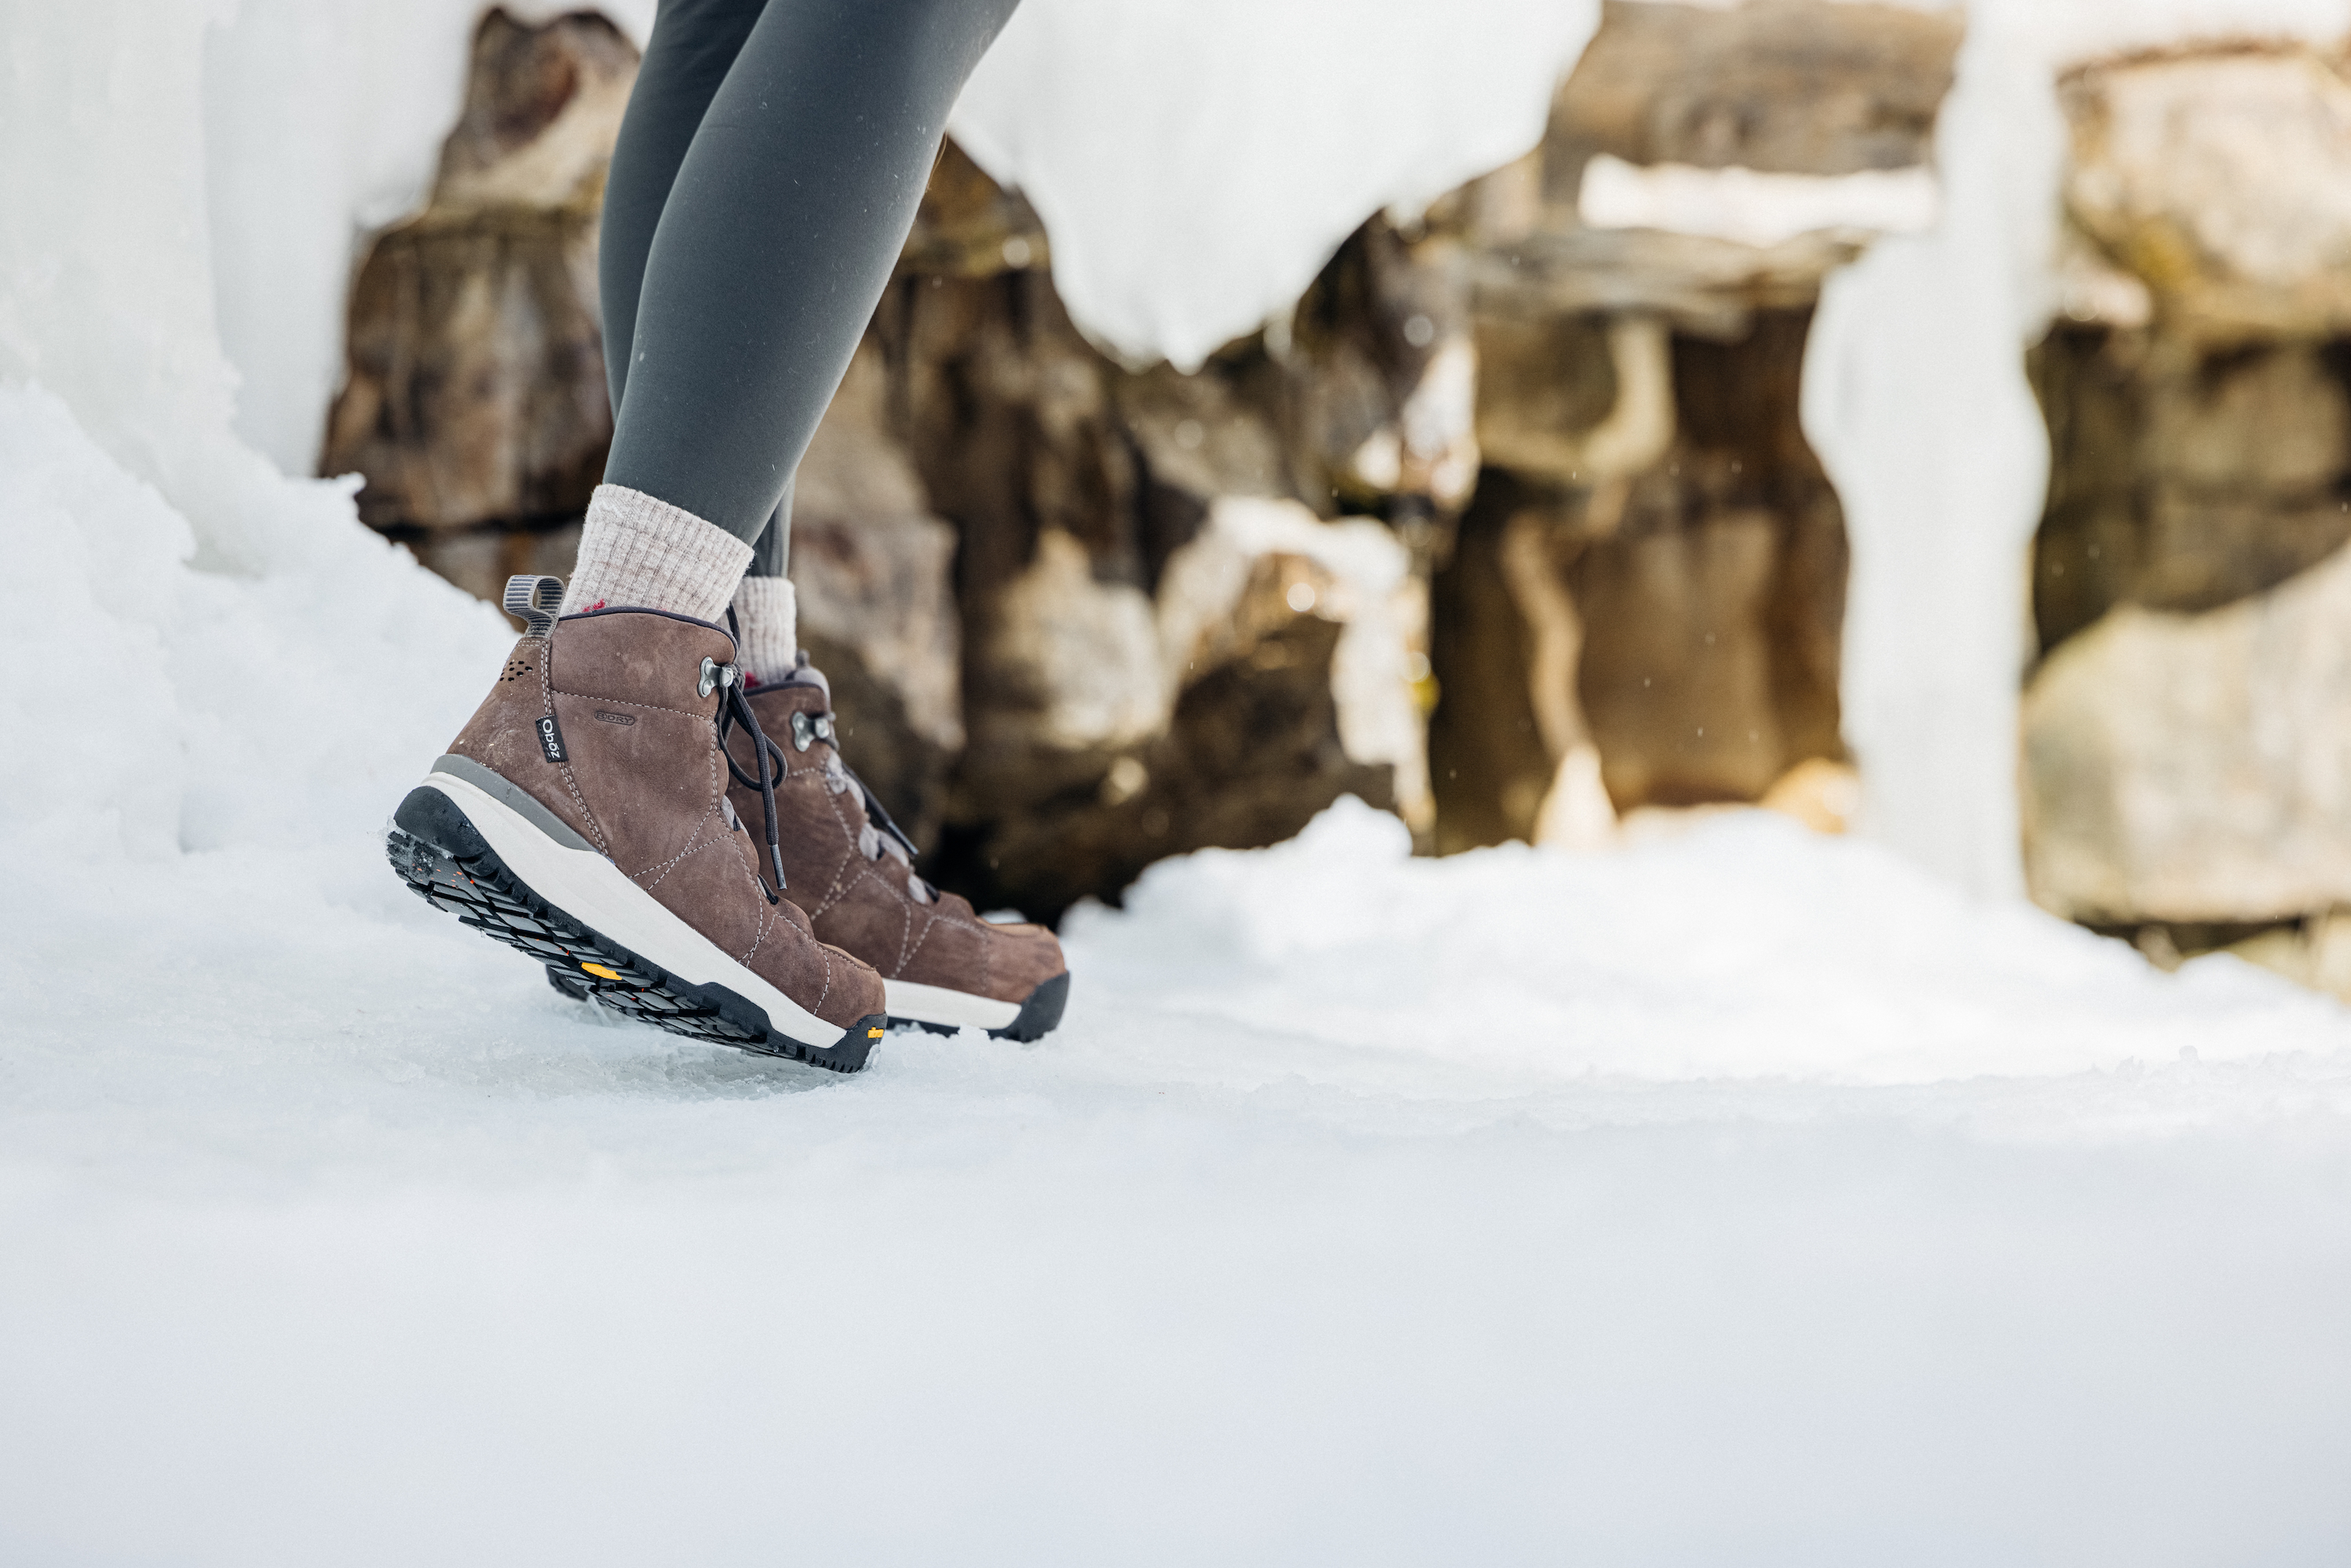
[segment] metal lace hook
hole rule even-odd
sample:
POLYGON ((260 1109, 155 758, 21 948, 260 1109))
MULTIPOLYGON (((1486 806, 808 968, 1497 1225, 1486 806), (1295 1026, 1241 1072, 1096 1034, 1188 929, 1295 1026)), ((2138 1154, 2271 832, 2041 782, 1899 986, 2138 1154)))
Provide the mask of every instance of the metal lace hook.
POLYGON ((732 688, 737 685, 740 667, 735 664, 718 664, 712 657, 705 656, 701 663, 698 678, 697 691, 700 697, 707 698, 715 688, 723 686, 732 688))

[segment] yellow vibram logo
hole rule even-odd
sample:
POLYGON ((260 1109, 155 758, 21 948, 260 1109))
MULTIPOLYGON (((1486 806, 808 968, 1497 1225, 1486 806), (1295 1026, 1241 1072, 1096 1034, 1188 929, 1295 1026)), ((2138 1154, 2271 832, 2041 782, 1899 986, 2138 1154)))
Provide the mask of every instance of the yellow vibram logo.
POLYGON ((623 977, 619 972, 602 964, 584 961, 580 966, 582 970, 591 975, 610 980, 618 981, 623 977))
POLYGON ((868 1033, 870 1039, 879 1039, 883 1035, 883 1028, 876 1027, 869 1029, 868 1033))

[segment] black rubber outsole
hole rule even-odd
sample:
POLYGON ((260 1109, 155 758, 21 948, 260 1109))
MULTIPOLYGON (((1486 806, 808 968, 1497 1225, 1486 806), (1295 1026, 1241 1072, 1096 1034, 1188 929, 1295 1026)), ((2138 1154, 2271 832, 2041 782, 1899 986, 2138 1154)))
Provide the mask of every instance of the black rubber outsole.
POLYGON ((829 1046, 797 1040, 772 1028, 763 1009, 726 987, 688 983, 588 927, 540 897, 509 870, 453 801, 438 789, 420 786, 402 800, 387 836, 387 857, 409 887, 427 903, 540 962, 558 990, 683 1036, 845 1073, 862 1071, 888 1025, 883 1014, 862 1019, 829 1046))
MULTIPOLYGON (((992 1038, 1008 1039, 1024 1043, 1033 1042, 1057 1027, 1065 1009, 1071 977, 1067 971, 1041 982, 1024 1002, 1015 1019, 1008 1025, 985 1031, 992 1038)), ((963 1027, 891 1015, 892 1027, 914 1027, 935 1034, 954 1035, 963 1027)))
MULTIPOLYGON (((1066 972, 1044 981, 1032 992, 1011 1024, 986 1031, 991 1038, 1008 1039, 1026 1044, 1037 1040, 1058 1026, 1065 1008, 1071 977, 1066 972)), ((595 997, 588 978, 549 964, 546 972, 549 984, 559 992, 573 999, 589 1000, 595 997)), ((963 1027, 890 1015, 889 1028, 916 1028, 931 1033, 952 1036, 963 1027)))

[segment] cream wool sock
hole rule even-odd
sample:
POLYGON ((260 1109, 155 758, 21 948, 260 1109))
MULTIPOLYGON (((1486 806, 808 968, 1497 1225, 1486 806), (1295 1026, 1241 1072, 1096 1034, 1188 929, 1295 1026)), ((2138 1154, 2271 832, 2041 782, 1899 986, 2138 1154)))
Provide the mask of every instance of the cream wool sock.
POLYGON ((752 559, 752 548, 729 532, 679 507, 636 490, 609 484, 597 486, 587 514, 576 568, 564 598, 563 613, 578 613, 601 606, 655 609, 721 624, 737 583, 752 559))
POLYGON ((738 661, 747 674, 759 685, 771 685, 787 677, 796 666, 798 652, 796 595, 791 580, 779 577, 745 576, 735 590, 732 604, 737 622, 738 661))

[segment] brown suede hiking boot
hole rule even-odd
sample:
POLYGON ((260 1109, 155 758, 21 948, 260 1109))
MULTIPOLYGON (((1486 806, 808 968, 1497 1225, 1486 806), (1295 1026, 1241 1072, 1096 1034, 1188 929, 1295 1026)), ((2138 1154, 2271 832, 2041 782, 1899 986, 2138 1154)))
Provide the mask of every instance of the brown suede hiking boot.
POLYGON ((550 578, 511 583, 507 608, 531 623, 480 709, 397 810, 386 846, 394 867, 426 901, 544 962, 559 988, 680 1033, 846 1071, 860 1070, 886 1026, 883 981, 871 967, 818 940, 799 907, 770 892, 726 793, 727 772, 716 722, 723 703, 748 714, 735 679, 733 638, 716 625, 656 611, 613 609, 555 619, 550 578))
MULTIPOLYGON (((1058 1026, 1071 981, 1057 938, 1044 926, 982 922, 965 899, 931 889, 912 869, 912 846, 841 760, 835 741, 829 687, 820 673, 804 664, 789 680, 752 690, 747 698, 770 748, 774 797, 786 895, 806 911, 817 934, 871 964, 884 977, 890 1018, 942 1030, 968 1026, 1025 1042, 1058 1026)), ((753 742, 738 733, 725 741, 735 769, 734 804, 764 856, 768 835, 753 742)))

